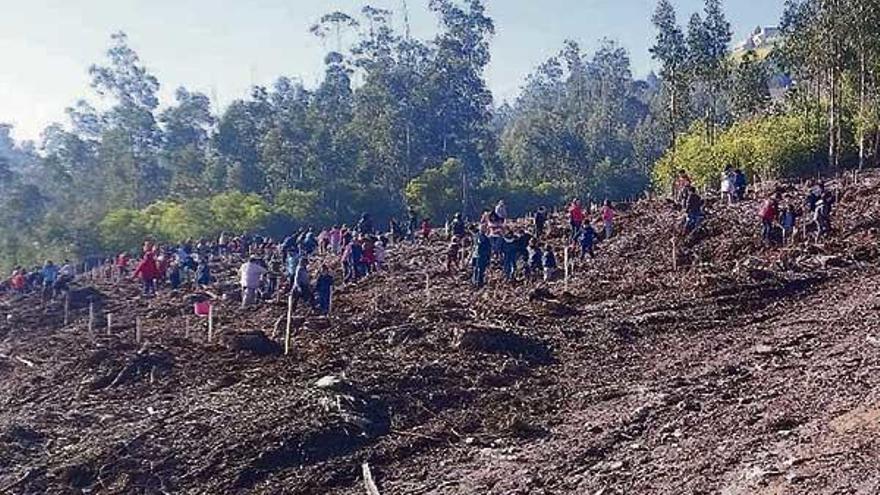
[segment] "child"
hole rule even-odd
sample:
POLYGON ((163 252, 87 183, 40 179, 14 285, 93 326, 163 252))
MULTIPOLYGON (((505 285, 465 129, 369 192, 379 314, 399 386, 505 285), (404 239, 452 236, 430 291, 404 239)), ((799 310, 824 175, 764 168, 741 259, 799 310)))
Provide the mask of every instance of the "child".
POLYGON ((526 265, 526 273, 529 278, 532 278, 534 274, 540 273, 542 267, 543 253, 536 239, 531 240, 528 250, 528 261, 526 265))
POLYGON ((762 225, 762 241, 767 244, 772 244, 772 237, 773 225, 778 216, 778 195, 774 194, 763 202, 759 211, 759 215, 762 225))
POLYGON ((208 259, 206 257, 201 259, 196 271, 195 275, 196 283, 200 288, 208 286, 211 282, 211 277, 210 268, 208 263, 208 259))
POLYGON ((781 218, 781 222, 783 230, 783 239, 785 243, 793 239, 793 235, 795 228, 797 217, 797 215, 791 205, 787 205, 784 209, 781 218))
POLYGON ((167 272, 167 277, 172 290, 177 290, 180 288, 182 279, 181 274, 180 266, 177 262, 173 262, 169 264, 167 272))
POLYGON ((504 235, 502 251, 504 273, 506 281, 514 281, 519 253, 519 247, 512 233, 508 232, 504 235))
POLYGON ((579 237, 579 242, 581 250, 581 257, 582 261, 588 254, 591 258, 595 258, 594 247, 596 232, 591 222, 586 222, 579 237))
POLYGON ((426 242, 431 238, 432 228, 430 221, 430 219, 426 217, 422 222, 421 229, 422 240, 426 242))
POLYGON ((332 289, 334 280, 326 264, 322 264, 320 270, 319 275, 316 281, 316 289, 318 306, 322 314, 326 315, 330 313, 332 289))
POLYGON ((544 252, 542 262, 544 273, 544 281, 548 281, 552 278, 555 273, 557 267, 556 258, 553 252, 551 247, 547 245, 544 252))
POLYGON ((447 250, 446 257, 446 269, 447 273, 452 273, 460 269, 461 245, 460 240, 457 236, 452 238, 452 240, 447 250))

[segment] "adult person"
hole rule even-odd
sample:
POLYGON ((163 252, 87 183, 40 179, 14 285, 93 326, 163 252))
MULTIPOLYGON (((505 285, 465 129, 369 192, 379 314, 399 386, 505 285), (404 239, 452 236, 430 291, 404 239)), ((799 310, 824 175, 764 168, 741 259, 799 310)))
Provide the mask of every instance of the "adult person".
POLYGON ((203 256, 200 260, 197 268, 195 274, 195 279, 196 285, 200 287, 200 288, 210 286, 212 278, 208 258, 203 256))
POLYGON ((606 240, 611 238, 614 232, 614 224, 615 212, 613 207, 611 201, 606 199, 603 204, 601 212, 604 228, 605 237, 603 238, 606 240))
POLYGON ((519 255, 519 246, 512 232, 508 232, 504 235, 502 248, 503 264, 503 270, 505 278, 508 282, 515 281, 517 262, 519 255))
POLYGON ((577 240, 585 218, 585 214, 583 208, 579 199, 575 198, 572 201, 568 209, 569 218, 569 222, 571 230, 570 235, 570 241, 573 242, 577 240))
POLYGON ((743 201, 745 198, 748 182, 745 173, 740 169, 734 169, 734 195, 737 202, 743 201))
POLYGON ((690 186, 685 202, 684 207, 686 215, 684 230, 685 236, 695 231, 702 219, 703 213, 703 206, 704 202, 697 192, 696 188, 690 186))
POLYGON ((686 193, 687 195, 687 189, 691 187, 692 183, 690 178, 685 170, 679 170, 673 185, 673 192, 675 202, 682 202, 686 193))
POLYGON ((534 215, 533 221, 534 229, 534 237, 539 238, 543 237, 547 218, 547 211, 544 206, 540 206, 536 211, 534 215))
POLYGON ((142 259, 137 266, 133 274, 133 278, 140 277, 143 289, 143 295, 146 297, 152 297, 155 293, 155 285, 156 281, 160 276, 159 270, 153 252, 151 251, 144 254, 142 259))
POLYGON ((451 237, 455 237, 462 238, 466 235, 466 226, 464 221, 463 221, 461 213, 456 213, 453 217, 450 227, 451 237))
POLYGON ((825 236, 831 232, 831 213, 835 198, 830 191, 824 191, 816 205, 814 213, 814 221, 817 227, 816 236, 817 243, 823 236, 825 236))
POLYGON ((494 210, 495 215, 500 218, 501 221, 504 222, 508 219, 508 211, 505 203, 503 199, 498 201, 498 202, 494 210))
POLYGON ((373 235, 375 231, 373 223, 371 216, 367 213, 363 213, 356 227, 358 233, 364 236, 368 236, 373 235))
POLYGON ((257 292, 260 286, 262 276, 267 270, 259 264, 257 258, 253 256, 239 268, 240 284, 242 288, 242 307, 252 306, 256 303, 257 297, 257 292))
POLYGON ((311 286, 311 279, 308 270, 308 259, 304 257, 299 260, 294 279, 292 290, 293 297, 297 302, 302 301, 314 307, 314 301, 311 286))
POLYGON ((322 264, 316 282, 315 291, 316 289, 318 307, 321 313, 325 315, 329 314, 331 308, 332 288, 335 281, 326 264, 322 264))
POLYGON ((41 271, 42 279, 42 296, 43 300, 50 300, 55 297, 54 288, 58 277, 59 269, 51 260, 47 260, 44 265, 41 271))
POLYGON ((489 264, 492 250, 489 238, 482 229, 475 229, 474 236, 474 243, 472 255, 472 265, 473 271, 472 282, 475 287, 482 288, 485 284, 485 278, 486 270, 489 264))

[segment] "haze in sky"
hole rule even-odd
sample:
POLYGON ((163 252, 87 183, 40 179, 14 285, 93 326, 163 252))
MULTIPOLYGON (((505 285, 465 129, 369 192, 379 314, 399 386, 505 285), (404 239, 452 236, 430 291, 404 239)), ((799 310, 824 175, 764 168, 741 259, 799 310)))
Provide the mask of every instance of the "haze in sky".
MULTIPOLYGON (((170 102, 175 88, 180 86, 209 95, 220 109, 235 98, 245 97, 251 85, 268 85, 281 75, 301 78, 307 87, 314 87, 321 78, 323 54, 330 48, 307 31, 323 14, 337 9, 355 14, 365 3, 396 11, 395 25, 403 27, 402 5, 407 2, 413 35, 425 39, 436 33, 436 19, 427 9, 427 0, 65 0, 0 0, 0 122, 13 123, 17 139, 37 139, 46 124, 66 121, 64 109, 81 97, 98 100, 89 87, 88 68, 93 63, 103 63, 111 32, 123 30, 147 67, 160 79, 162 102, 170 102)), ((487 0, 488 12, 497 25, 492 47, 492 61, 486 76, 498 102, 515 97, 528 72, 560 49, 565 39, 574 39, 591 52, 603 36, 619 41, 630 53, 635 77, 644 77, 654 66, 648 51, 655 33, 650 21, 657 0, 487 0)), ((785 0, 726 0, 725 8, 737 42, 759 25, 776 25, 785 0)), ((702 10, 702 0, 673 0, 682 27, 694 11, 702 10)))

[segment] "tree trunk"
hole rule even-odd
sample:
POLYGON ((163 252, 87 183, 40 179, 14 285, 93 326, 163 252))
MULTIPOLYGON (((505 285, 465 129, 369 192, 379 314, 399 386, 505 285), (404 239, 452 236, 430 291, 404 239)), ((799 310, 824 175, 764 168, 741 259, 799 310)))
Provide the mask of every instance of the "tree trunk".
POLYGON ((836 98, 837 94, 836 89, 836 78, 832 67, 830 76, 831 80, 830 95, 830 100, 828 118, 828 164, 829 168, 836 168, 835 158, 836 142, 836 124, 835 120, 836 114, 836 98))
POLYGON ((676 104, 677 87, 674 73, 674 71, 671 84, 670 107, 670 120, 671 142, 670 146, 672 163, 672 170, 671 172, 673 179, 670 184, 673 197, 674 197, 674 182, 676 163, 675 157, 676 155, 676 118, 677 113, 676 104))
POLYGON ((864 2, 859 2, 859 31, 858 35, 859 39, 859 119, 858 128, 859 150, 858 168, 860 171, 864 168, 865 158, 865 102, 866 80, 866 60, 864 34, 864 2))

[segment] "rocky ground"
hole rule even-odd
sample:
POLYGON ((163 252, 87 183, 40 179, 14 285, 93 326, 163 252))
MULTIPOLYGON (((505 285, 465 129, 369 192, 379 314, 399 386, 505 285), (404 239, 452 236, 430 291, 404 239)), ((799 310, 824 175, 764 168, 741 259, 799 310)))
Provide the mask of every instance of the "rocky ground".
MULTIPOLYGON (((465 272, 446 275, 439 263, 444 243, 392 248, 388 271, 339 290, 330 319, 296 311, 292 354, 284 357, 272 335, 285 304, 242 310, 232 301, 217 300, 217 336, 208 343, 204 322, 192 316, 191 293, 168 294, 142 301, 134 284, 81 283, 71 298, 71 321, 65 326, 61 303, 43 307, 30 298, 0 301, 0 377, 0 493, 235 493, 364 494, 363 463, 367 463, 381 493, 495 494, 880 493, 880 272, 877 243, 880 224, 880 175, 866 174, 858 180, 829 183, 839 195, 834 237, 819 244, 799 241, 786 248, 766 249, 760 245, 754 200, 730 207, 710 204, 708 220, 694 237, 670 239, 679 214, 661 200, 622 205, 617 236, 599 246, 597 259, 577 263, 567 290, 564 282, 504 284, 497 270, 485 291, 470 290, 465 272), (96 302, 96 327, 89 331, 88 301, 96 302), (135 342, 135 320, 140 319, 143 343, 135 342), (109 311, 115 321, 108 335, 104 315, 109 311)), ((785 198, 800 203, 800 184, 790 184, 785 198)), ((552 239, 562 246, 561 218, 552 239)), ((215 268, 229 278, 232 266, 215 268)))

